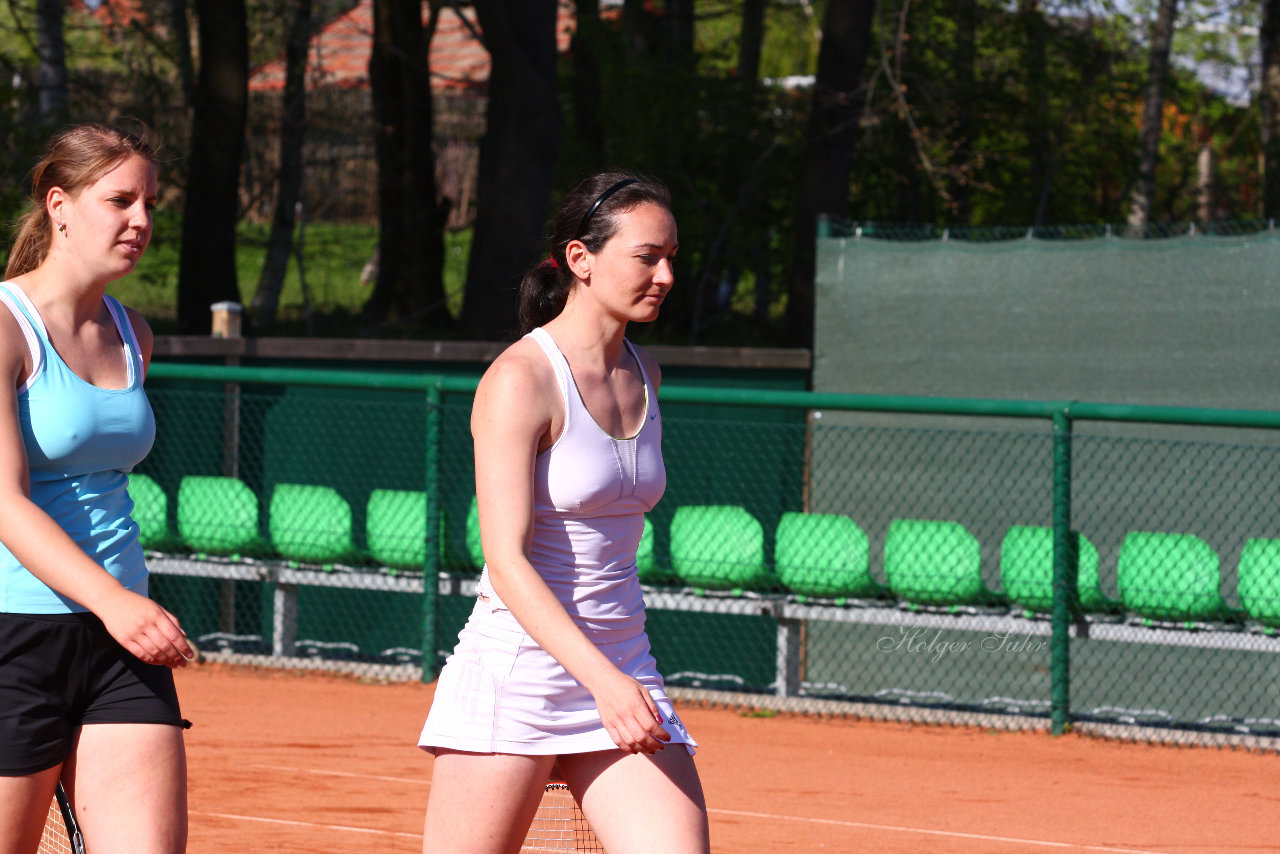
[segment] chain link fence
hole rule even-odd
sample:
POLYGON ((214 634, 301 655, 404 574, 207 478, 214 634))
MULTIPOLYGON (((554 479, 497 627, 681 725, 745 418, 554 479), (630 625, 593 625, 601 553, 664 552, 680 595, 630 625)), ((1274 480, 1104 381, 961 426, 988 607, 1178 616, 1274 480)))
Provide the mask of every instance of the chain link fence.
MULTIPOLYGON (((649 604, 648 628, 660 669, 677 689, 750 695, 744 702, 961 724, 1090 728, 1130 738, 1272 745, 1280 735, 1280 525, 1272 508, 1280 505, 1280 415, 1076 405, 1070 413, 1046 404, 878 398, 796 392, 668 386, 662 390, 668 491, 649 518, 638 561, 649 604)), ((381 678, 432 679, 470 609, 472 585, 482 563, 474 514, 469 379, 156 364, 149 387, 159 426, 156 448, 130 480, 153 573, 153 596, 175 612, 208 658, 344 670, 381 678)))

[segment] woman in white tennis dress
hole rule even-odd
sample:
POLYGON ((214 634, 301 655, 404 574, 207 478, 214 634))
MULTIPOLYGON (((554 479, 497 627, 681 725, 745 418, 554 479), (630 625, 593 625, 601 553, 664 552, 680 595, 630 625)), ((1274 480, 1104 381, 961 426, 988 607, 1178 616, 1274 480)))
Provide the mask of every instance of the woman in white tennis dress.
POLYGON ((651 357, 625 339, 627 323, 653 320, 672 285, 677 238, 667 190, 656 182, 608 172, 587 179, 567 197, 556 218, 549 257, 527 275, 521 287, 521 322, 528 334, 497 358, 479 383, 472 415, 481 534, 486 563, 473 612, 441 674, 419 745, 435 755, 423 848, 430 852, 518 852, 554 764, 610 854, 704 852, 709 849, 705 803, 692 755, 696 746, 667 698, 644 631, 644 606, 634 560, 645 518, 665 489, 657 392, 660 372, 651 357))

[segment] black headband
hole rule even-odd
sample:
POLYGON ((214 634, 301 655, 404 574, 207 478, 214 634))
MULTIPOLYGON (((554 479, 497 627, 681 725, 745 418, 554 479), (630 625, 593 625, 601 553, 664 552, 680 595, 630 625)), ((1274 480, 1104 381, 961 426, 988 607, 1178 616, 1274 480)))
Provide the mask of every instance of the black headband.
POLYGON ((580 223, 575 239, 579 238, 584 234, 593 215, 604 202, 617 191, 629 185, 641 183, 640 179, 634 178, 627 178, 614 184, 601 193, 587 210, 580 223))

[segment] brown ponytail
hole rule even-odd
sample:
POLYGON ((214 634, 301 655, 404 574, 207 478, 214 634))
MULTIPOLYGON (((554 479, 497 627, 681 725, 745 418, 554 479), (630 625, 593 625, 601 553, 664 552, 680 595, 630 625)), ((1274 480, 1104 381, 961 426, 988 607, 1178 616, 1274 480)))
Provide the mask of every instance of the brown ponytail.
POLYGON ((607 172, 594 175, 584 180, 567 195, 555 216, 548 258, 527 272, 520 286, 519 320, 523 334, 550 321, 560 314, 577 280, 568 268, 565 253, 566 245, 573 240, 581 240, 590 252, 598 252, 618 230, 622 214, 645 202, 653 202, 669 210, 671 203, 669 191, 658 181, 623 172, 607 172))

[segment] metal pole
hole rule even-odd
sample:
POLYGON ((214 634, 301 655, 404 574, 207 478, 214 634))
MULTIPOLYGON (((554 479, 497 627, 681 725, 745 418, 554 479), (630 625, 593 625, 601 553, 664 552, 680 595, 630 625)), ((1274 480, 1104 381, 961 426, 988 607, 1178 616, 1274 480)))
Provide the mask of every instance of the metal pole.
POLYGON ((443 395, 439 386, 432 386, 427 392, 425 467, 426 514, 425 559, 423 571, 422 636, 422 682, 428 683, 437 679, 436 652, 438 648, 438 616, 440 553, 440 538, 439 529, 441 493, 440 486, 440 450, 443 395))
POLYGON ((1064 410, 1053 415, 1053 588, 1051 654, 1051 721, 1053 735, 1061 735, 1069 729, 1070 715, 1070 625, 1076 586, 1076 562, 1071 525, 1071 462, 1072 424, 1068 412, 1064 410))
MULTIPOLYGON (((229 382, 224 384, 223 440, 223 460, 222 475, 232 478, 239 478, 241 415, 241 387, 239 383, 229 382)), ((242 305, 233 301, 223 301, 211 305, 211 337, 227 339, 237 339, 241 337, 241 325, 242 305)), ((231 634, 235 634, 236 596, 236 583, 229 579, 221 582, 219 597, 219 623, 221 631, 231 634)), ((240 358, 230 355, 226 361, 227 365, 235 367, 240 365, 240 358)))

